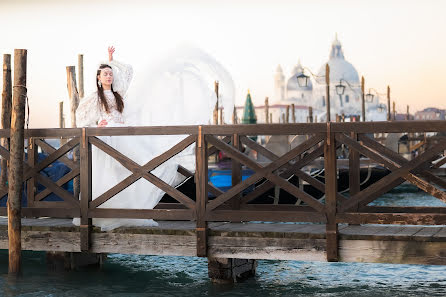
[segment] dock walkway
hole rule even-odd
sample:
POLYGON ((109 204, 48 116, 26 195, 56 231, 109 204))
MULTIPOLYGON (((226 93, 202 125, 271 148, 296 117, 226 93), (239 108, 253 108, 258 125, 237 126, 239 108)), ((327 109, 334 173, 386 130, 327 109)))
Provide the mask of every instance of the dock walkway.
MULTIPOLYGON (((326 261, 326 224, 296 224, 248 222, 244 223, 216 222, 209 222, 208 257, 213 258, 267 259, 282 260, 326 261)), ((339 262, 361 262, 446 265, 446 227, 441 226, 354 225, 339 224, 339 262)), ((197 245, 195 221, 159 221, 159 227, 129 228, 120 228, 107 232, 101 232, 99 228, 93 228, 91 236, 91 253, 117 253, 151 255, 196 256, 197 245)), ((66 219, 43 218, 39 219, 22 219, 22 250, 72 252, 80 252, 80 228, 72 224, 72 220, 66 219)), ((7 226, 7 218, 0 217, 0 249, 8 249, 7 226)))

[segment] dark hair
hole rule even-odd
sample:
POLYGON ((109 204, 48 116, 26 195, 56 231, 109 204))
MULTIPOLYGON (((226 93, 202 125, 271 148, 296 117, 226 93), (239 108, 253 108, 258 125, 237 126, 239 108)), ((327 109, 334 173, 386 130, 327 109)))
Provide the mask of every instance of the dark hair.
MULTIPOLYGON (((112 69, 112 67, 106 64, 100 64, 98 71, 97 69, 96 84, 100 101, 106 112, 109 113, 109 107, 107 103, 107 101, 105 97, 104 92, 102 85, 100 86, 98 82, 99 82, 98 77, 100 74, 102 69, 108 68, 112 69)), ((117 92, 116 93, 113 89, 113 85, 111 85, 111 90, 114 96, 116 101, 117 109, 121 114, 124 108, 124 104, 122 96, 117 92)))

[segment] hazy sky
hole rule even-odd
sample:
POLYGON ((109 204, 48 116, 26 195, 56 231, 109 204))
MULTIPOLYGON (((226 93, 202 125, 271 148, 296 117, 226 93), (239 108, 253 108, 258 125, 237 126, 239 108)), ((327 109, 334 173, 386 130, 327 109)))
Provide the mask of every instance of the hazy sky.
POLYGON ((237 88, 236 101, 239 105, 244 101, 247 89, 250 89, 254 102, 261 104, 266 96, 273 97, 273 76, 278 63, 282 66, 287 77, 298 60, 315 72, 327 61, 331 43, 337 31, 345 56, 366 79, 366 88, 373 87, 384 94, 387 85, 391 86, 393 100, 397 101, 397 110, 404 112, 408 103, 412 112, 430 106, 446 108, 446 83, 444 83, 446 66, 446 1, 437 0, 409 1, 363 1, 347 0, 337 1, 299 0, 289 1, 281 0, 159 1, 110 0, 106 1, 84 1, 64 0, 52 1, 24 0, 6 1, 0 0, 0 54, 13 53, 14 48, 28 48, 28 92, 31 110, 31 127, 56 127, 58 123, 58 102, 67 97, 65 66, 77 64, 77 54, 84 53, 86 93, 92 90, 95 69, 98 62, 107 58, 107 45, 114 45, 117 49, 115 58, 134 65, 136 76, 139 67, 162 56, 165 51, 184 41, 192 43, 213 56, 231 73, 237 88))

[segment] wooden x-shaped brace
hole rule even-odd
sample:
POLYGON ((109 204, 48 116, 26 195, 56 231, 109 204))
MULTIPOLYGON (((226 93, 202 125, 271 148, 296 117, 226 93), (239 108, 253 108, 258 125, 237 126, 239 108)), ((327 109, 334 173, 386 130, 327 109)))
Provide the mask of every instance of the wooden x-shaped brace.
POLYGON ((95 208, 104 203, 141 178, 144 178, 190 209, 194 209, 196 203, 190 198, 151 173, 150 172, 195 142, 197 137, 194 135, 190 135, 167 151, 148 162, 142 166, 138 164, 96 137, 90 136, 88 141, 115 159, 127 169, 132 172, 132 174, 110 189, 89 203, 91 208, 95 208))
MULTIPOLYGON (((299 178, 307 182, 321 192, 325 194, 325 184, 306 173, 300 169, 312 162, 317 158, 324 154, 324 147, 320 146, 313 151, 302 158, 292 165, 288 167, 284 166, 284 171, 279 176, 285 179, 289 179, 292 175, 296 175, 299 178)), ((260 153, 272 161, 279 159, 279 157, 259 144, 244 136, 241 141, 248 146, 260 153)), ((274 187, 273 183, 269 181, 264 181, 266 182, 259 186, 254 190, 242 198, 242 203, 245 204, 274 187)), ((336 193, 338 200, 343 201, 347 200, 342 194, 336 193)), ((337 147, 341 146, 338 142, 337 147)))
MULTIPOLYGON (((70 203, 76 206, 80 205, 78 200, 66 190, 60 187, 68 181, 79 175, 79 166, 63 177, 65 181, 68 177, 72 177, 65 182, 61 179, 55 183, 50 179, 39 172, 63 156, 77 145, 79 144, 79 138, 75 137, 49 155, 46 159, 32 167, 25 162, 23 162, 24 169, 23 180, 25 182, 29 179, 35 177, 39 183, 47 188, 39 194, 39 199, 42 199, 52 192, 61 198, 66 202, 70 203)), ((10 152, 3 147, 0 146, 0 155, 9 161, 10 158, 10 152)), ((6 192, 0 192, 1 197, 6 194, 6 192)))
POLYGON ((243 181, 234 186, 229 190, 208 203, 207 210, 210 211, 221 205, 225 202, 229 200, 249 186, 264 177, 273 183, 277 185, 291 194, 299 198, 305 202, 310 206, 320 212, 324 212, 324 205, 320 202, 282 178, 275 174, 273 172, 294 159, 303 152, 316 145, 323 139, 324 135, 318 134, 311 138, 285 154, 267 166, 263 167, 242 153, 231 146, 218 140, 214 137, 209 135, 206 136, 206 140, 226 153, 230 157, 236 160, 254 170, 254 174, 243 181))
POLYGON ((366 205, 388 191, 399 185, 406 180, 410 182, 434 196, 445 201, 446 201, 446 196, 444 192, 433 186, 416 176, 410 171, 416 172, 427 163, 431 162, 445 147, 446 141, 439 142, 437 145, 410 161, 401 161, 402 157, 398 157, 394 154, 389 154, 389 150, 377 143, 362 136, 358 139, 363 140, 364 146, 342 133, 336 133, 336 140, 347 145, 352 149, 356 150, 360 153, 382 164, 392 171, 389 175, 351 197, 348 201, 342 204, 339 208, 339 212, 344 212, 358 205, 362 206, 366 205), (369 145, 374 149, 380 149, 375 151, 366 146, 369 145))

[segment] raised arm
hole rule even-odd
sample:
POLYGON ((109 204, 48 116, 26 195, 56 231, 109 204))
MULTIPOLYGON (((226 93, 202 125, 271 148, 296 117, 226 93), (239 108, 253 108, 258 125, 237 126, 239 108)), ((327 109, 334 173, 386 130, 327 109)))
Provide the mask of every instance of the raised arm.
POLYGON ((113 55, 116 49, 112 46, 108 47, 109 65, 112 66, 114 79, 113 84, 113 90, 118 92, 124 97, 130 85, 131 81, 133 77, 133 69, 131 65, 121 63, 113 59, 113 55))

